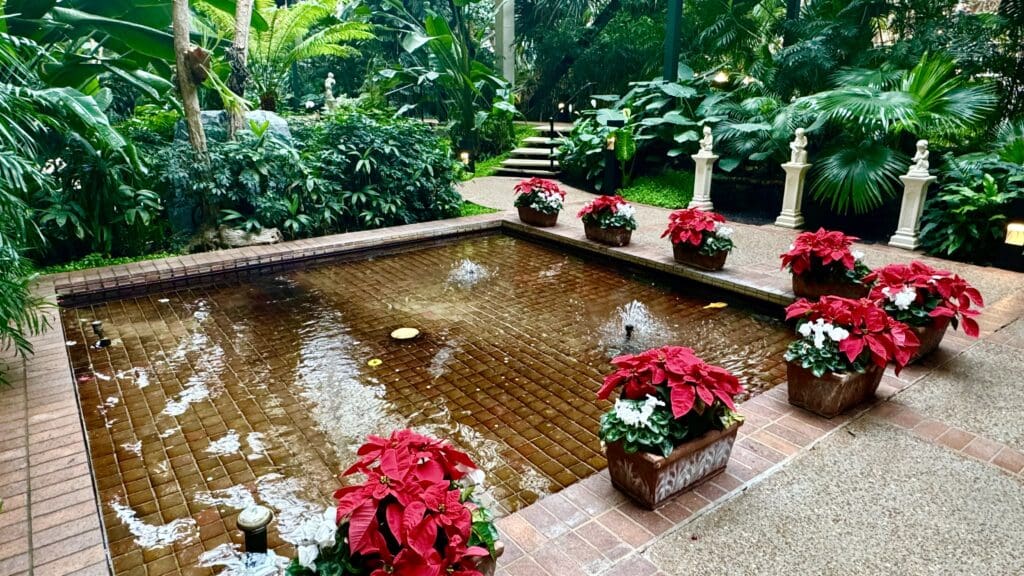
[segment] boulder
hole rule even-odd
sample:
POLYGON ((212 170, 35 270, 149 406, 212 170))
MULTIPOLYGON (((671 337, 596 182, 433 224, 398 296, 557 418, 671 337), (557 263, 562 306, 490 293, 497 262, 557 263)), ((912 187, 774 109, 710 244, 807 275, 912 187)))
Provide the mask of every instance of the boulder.
POLYGON ((265 228, 257 232, 252 232, 224 227, 208 230, 204 235, 204 239, 207 245, 211 245, 223 248, 235 248, 260 245, 266 245, 281 242, 283 238, 278 228, 265 228))
MULTIPOLYGON (((290 141, 292 136, 286 120, 276 113, 263 110, 254 110, 246 113, 247 124, 245 129, 247 130, 249 120, 258 124, 269 123, 269 131, 278 135, 290 141)), ((226 111, 221 110, 217 111, 201 111, 201 120, 209 138, 219 140, 226 138, 228 117, 226 111)), ((179 120, 176 126, 175 135, 176 140, 187 141, 188 135, 185 120, 179 120)))

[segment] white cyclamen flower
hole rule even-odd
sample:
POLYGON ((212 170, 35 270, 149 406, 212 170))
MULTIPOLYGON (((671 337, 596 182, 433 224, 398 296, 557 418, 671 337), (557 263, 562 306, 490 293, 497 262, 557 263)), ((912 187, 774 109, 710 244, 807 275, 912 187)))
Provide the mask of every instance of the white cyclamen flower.
POLYGON ((836 342, 840 342, 844 340, 850 336, 849 332, 845 329, 838 327, 833 326, 832 330, 829 332, 829 336, 832 340, 836 342))
POLYGON ((899 310, 908 310, 917 297, 916 291, 913 287, 905 286, 898 292, 894 292, 888 287, 883 287, 882 292, 899 310))
POLYGON ((635 209, 632 205, 628 204, 623 204, 618 207, 617 215, 623 218, 628 219, 633 219, 635 213, 635 209))
POLYGON ((310 570, 316 571, 315 562, 321 549, 333 547, 336 543, 337 523, 337 508, 331 507, 326 509, 321 517, 309 519, 299 528, 296 535, 299 543, 297 547, 298 551, 299 563, 310 570))
POLYGON ((807 322, 801 325, 798 330, 801 335, 806 338, 812 337, 815 348, 820 349, 824 346, 826 340, 831 340, 835 342, 840 342, 849 337, 849 332, 845 329, 826 322, 820 318, 812 322, 807 322))
POLYGON ((614 411, 617 417, 626 424, 633 427, 645 427, 650 428, 649 420, 657 406, 665 406, 665 403, 653 396, 648 395, 644 401, 618 399, 615 404, 614 411))
POLYGON ((720 238, 726 239, 730 239, 734 233, 734 229, 730 227, 726 226, 721 223, 716 223, 714 234, 720 238))
POLYGON ((865 253, 862 251, 852 251, 852 255, 855 260, 857 261, 861 261, 865 257, 865 253))
POLYGON ((458 482, 462 487, 478 486, 482 486, 485 478, 485 473, 481 470, 477 468, 471 468, 463 464, 457 464, 455 468, 464 474, 463 478, 458 482))

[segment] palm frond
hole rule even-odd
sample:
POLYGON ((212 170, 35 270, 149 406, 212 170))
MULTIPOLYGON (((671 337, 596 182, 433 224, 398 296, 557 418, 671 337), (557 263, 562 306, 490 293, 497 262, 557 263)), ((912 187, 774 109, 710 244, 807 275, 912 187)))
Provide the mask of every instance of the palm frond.
POLYGON ((879 141, 867 140, 858 144, 850 141, 845 141, 824 151, 816 161, 812 172, 811 195, 817 200, 828 203, 833 211, 844 215, 852 211, 861 215, 881 206, 886 199, 894 197, 899 183, 898 177, 910 161, 905 155, 888 147, 879 141))

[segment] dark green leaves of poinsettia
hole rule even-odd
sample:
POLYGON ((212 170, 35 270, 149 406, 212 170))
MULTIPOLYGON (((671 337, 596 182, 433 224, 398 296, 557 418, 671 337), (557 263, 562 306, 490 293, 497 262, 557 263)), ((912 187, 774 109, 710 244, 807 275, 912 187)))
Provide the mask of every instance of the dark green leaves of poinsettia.
MULTIPOLYGON (((632 426, 622 421, 613 409, 602 416, 599 434, 606 443, 622 442, 624 450, 629 453, 647 452, 666 456, 671 453, 677 443, 687 436, 687 426, 680 421, 672 419, 670 410, 656 410, 652 413, 647 426, 632 426)), ((627 400, 623 402, 635 402, 627 400)))
POLYGON ((821 348, 816 348, 811 340, 804 338, 790 344, 785 355, 787 361, 794 362, 811 371, 815 376, 820 377, 828 373, 862 372, 866 370, 867 361, 870 357, 870 353, 864 353, 853 363, 849 362, 845 353, 839 350, 838 343, 827 338, 821 348))

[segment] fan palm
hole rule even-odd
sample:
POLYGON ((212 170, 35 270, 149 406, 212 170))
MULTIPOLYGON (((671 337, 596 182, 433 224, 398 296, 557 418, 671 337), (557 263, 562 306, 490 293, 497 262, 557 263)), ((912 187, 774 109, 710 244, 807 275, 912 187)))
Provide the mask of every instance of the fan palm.
POLYGON ((813 197, 828 202, 838 213, 865 213, 878 207, 896 192, 899 174, 906 166, 907 159, 900 149, 908 143, 920 138, 945 142, 970 131, 994 110, 998 101, 992 83, 975 83, 957 74, 954 63, 946 56, 925 54, 914 68, 897 74, 884 71, 874 74, 858 70, 844 70, 835 79, 848 83, 860 80, 861 85, 851 85, 806 97, 797 101, 793 106, 806 106, 819 114, 828 124, 828 132, 836 134, 816 163, 811 189, 813 197))
POLYGON ((273 111, 288 87, 290 71, 293 65, 301 61, 322 56, 351 57, 359 53, 350 43, 371 40, 374 36, 369 25, 363 22, 351 21, 339 21, 336 16, 337 0, 310 0, 285 8, 278 8, 274 0, 257 0, 255 13, 268 23, 265 31, 256 30, 250 41, 249 65, 253 83, 260 97, 262 108, 273 111))

